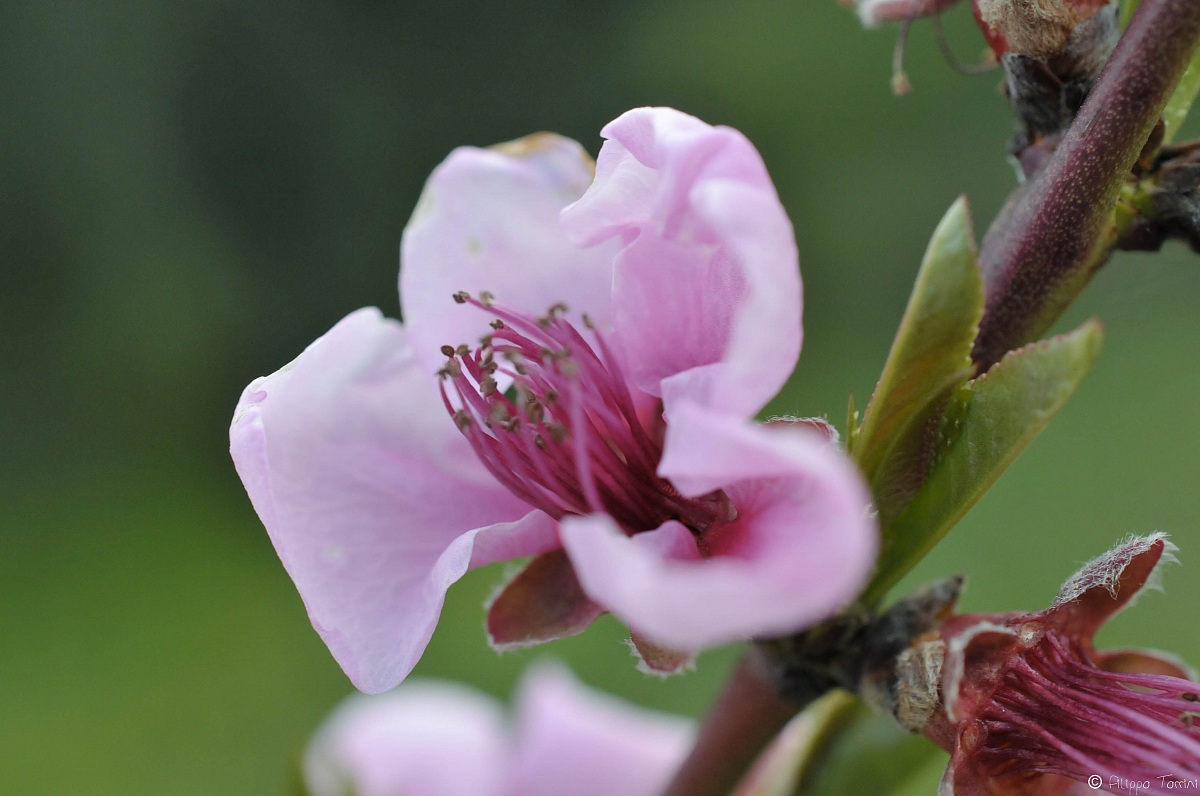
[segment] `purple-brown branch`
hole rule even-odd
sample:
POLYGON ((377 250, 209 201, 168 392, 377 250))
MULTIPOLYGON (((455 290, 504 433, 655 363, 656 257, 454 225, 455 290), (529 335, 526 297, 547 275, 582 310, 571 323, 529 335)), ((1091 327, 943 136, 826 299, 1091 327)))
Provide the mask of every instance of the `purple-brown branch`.
POLYGON ((1195 0, 1144 0, 1077 116, 1043 171, 1013 198, 986 236, 980 255, 987 291, 986 307, 972 359, 984 370, 1009 351, 1037 338, 1057 319, 1111 253, 1113 212, 1120 189, 1144 147, 1174 89, 1200 43, 1200 3, 1195 0))
POLYGON ((761 651, 756 645, 751 645, 738 663, 701 728, 695 745, 663 796, 727 796, 747 771, 761 752, 799 711, 799 706, 781 697, 770 665, 763 659, 761 651))
MULTIPOLYGON (((986 310, 972 357, 981 369, 990 366, 1008 351, 1036 338, 1052 324, 1107 258, 1113 242, 1110 232, 1118 192, 1144 147, 1174 89, 1200 43, 1200 2, 1196 0, 1144 0, 1078 115, 1043 171, 1016 195, 990 229, 980 255, 987 288, 986 310)), ((801 707, 783 698, 759 648, 752 646, 737 666, 703 724, 696 744, 664 796, 726 796, 761 752, 801 707)))

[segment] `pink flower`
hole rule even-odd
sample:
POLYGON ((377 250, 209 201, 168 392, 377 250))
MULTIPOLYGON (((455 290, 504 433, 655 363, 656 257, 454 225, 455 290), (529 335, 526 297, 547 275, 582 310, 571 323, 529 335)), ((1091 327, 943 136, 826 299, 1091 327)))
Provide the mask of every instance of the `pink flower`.
POLYGON ((543 662, 527 673, 517 690, 514 722, 510 725, 497 701, 461 685, 434 681, 411 681, 390 694, 375 696, 351 695, 332 713, 310 743, 303 762, 306 785, 313 796, 482 796, 611 796, 656 796, 690 749, 693 732, 690 723, 680 718, 646 711, 581 686, 566 669, 543 662))
POLYGON ((944 796, 980 796, 987 794, 1042 796, 1085 792, 1079 782, 1117 794, 1169 793, 1200 778, 1200 729, 1193 721, 1200 713, 1200 686, 1177 660, 1160 653, 1137 650, 1095 651, 1092 637, 1104 622, 1132 601, 1139 590, 1158 577, 1158 568, 1173 548, 1161 534, 1131 539, 1085 567, 1067 582, 1050 608, 1034 614, 967 615, 950 618, 941 630, 945 654, 941 680, 943 707, 924 728, 924 733, 953 754, 940 793, 944 796))
MULTIPOLYGON (((1111 4, 1110 0, 995 0, 972 0, 971 5, 977 23, 997 59, 1010 51, 1045 59, 1050 58, 1060 52, 1074 28, 1111 4)), ((863 24, 870 27, 889 22, 910 22, 919 18, 940 15, 960 0, 855 0, 855 7, 863 24)))
POLYGON ((863 25, 870 27, 889 22, 903 22, 939 14, 960 1, 958 0, 856 0, 855 6, 863 25))
POLYGON ((525 646, 579 632, 605 610, 627 621, 647 666, 672 671, 695 649, 754 636, 789 633, 832 614, 856 596, 874 559, 876 536, 865 487, 851 462, 807 423, 757 426, 750 422, 789 377, 800 348, 800 282, 792 230, 758 154, 742 135, 669 109, 638 109, 611 123, 595 170, 578 144, 546 133, 488 150, 459 148, 433 173, 402 239, 402 326, 371 308, 352 313, 284 369, 247 387, 231 427, 231 451, 248 492, 323 639, 356 686, 369 693, 388 689, 406 677, 432 635, 447 588, 469 568, 534 555, 490 605, 487 629, 496 647, 525 646))

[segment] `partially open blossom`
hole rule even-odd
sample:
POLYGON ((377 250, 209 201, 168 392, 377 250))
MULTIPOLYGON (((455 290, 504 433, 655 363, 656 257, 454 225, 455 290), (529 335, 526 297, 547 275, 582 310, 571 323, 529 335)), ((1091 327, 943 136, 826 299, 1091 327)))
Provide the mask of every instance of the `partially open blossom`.
MULTIPOLYGON (((1050 608, 1033 614, 965 615, 947 619, 937 640, 925 642, 916 661, 941 684, 941 706, 923 727, 924 733, 952 754, 940 796, 1048 796, 1085 792, 1079 783, 1115 794, 1173 793, 1200 779, 1200 686, 1180 662, 1165 654, 1138 650, 1096 651, 1092 638, 1102 624, 1157 578, 1159 567, 1174 548, 1159 534, 1129 540, 1088 565, 1067 582, 1050 608)), ((911 683, 920 680, 902 672, 902 678, 911 683)))
POLYGON ((790 376, 801 344, 801 292, 793 232, 757 152, 741 134, 668 109, 638 109, 609 124, 595 170, 578 144, 546 133, 492 149, 459 148, 433 173, 403 237, 401 279, 402 325, 369 308, 350 314, 286 368, 247 387, 230 430, 233 456, 248 492, 324 640, 356 686, 371 693, 393 687, 411 670, 432 635, 447 588, 473 566, 535 556, 491 601, 487 628, 498 648, 529 645, 579 632, 605 610, 627 621, 646 666, 672 671, 700 647, 761 635, 789 633, 828 616, 855 597, 873 561, 877 538, 865 488, 853 465, 824 434, 801 422, 757 426, 751 421, 790 376))
MULTIPOLYGON (((971 7, 978 24, 997 58, 1009 51, 1042 57, 1051 57, 1061 51, 1068 37, 1077 25, 1089 19, 1100 10, 1114 4, 1109 0, 972 0, 971 7)), ((938 15, 957 4, 960 0, 856 0, 855 7, 864 25, 872 27, 887 22, 906 22, 938 15)))
MULTIPOLYGON (((1007 89, 1015 106, 1027 101, 1025 84, 1048 72, 1049 82, 1080 83, 1080 88, 1069 87, 1067 101, 1074 111, 1112 50, 1118 35, 1116 0, 972 0, 971 5, 976 22, 997 62, 1008 54, 1030 58, 1036 63, 1031 78, 1029 64, 1008 64, 1007 89)), ((920 18, 938 16, 960 0, 854 0, 854 5, 864 25, 871 27, 890 22, 905 25, 920 18)), ((902 68, 907 30, 906 26, 898 41, 894 57, 894 86, 897 93, 907 93, 907 81, 902 68)))
POLYGON ((311 796, 524 796, 653 796, 660 793, 689 749, 694 731, 687 720, 641 709, 583 687, 562 667, 542 662, 528 671, 518 688, 511 721, 494 699, 459 684, 415 680, 386 695, 348 697, 330 716, 312 740, 303 759, 304 782, 311 796))
POLYGON ((871 27, 888 22, 903 22, 936 15, 957 4, 960 0, 856 0, 855 7, 864 25, 871 27))

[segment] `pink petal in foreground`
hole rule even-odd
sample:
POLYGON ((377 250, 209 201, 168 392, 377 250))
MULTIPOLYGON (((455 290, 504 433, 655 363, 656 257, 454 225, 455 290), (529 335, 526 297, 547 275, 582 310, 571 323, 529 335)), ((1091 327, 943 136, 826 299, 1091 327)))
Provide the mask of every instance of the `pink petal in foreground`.
POLYGON ((697 438, 701 425, 707 430, 707 444, 692 451, 693 473, 704 492, 722 488, 736 509, 736 519, 711 525, 698 539, 702 561, 696 552, 697 540, 678 523, 668 522, 656 531, 627 537, 606 517, 568 518, 562 526, 562 542, 588 595, 660 645, 682 649, 694 649, 753 637, 788 634, 835 613, 857 595, 874 561, 878 535, 868 512, 868 493, 852 463, 817 435, 797 429, 757 427, 695 409, 689 414, 690 436, 697 438))
POLYGON ((749 419, 779 390, 790 374, 800 349, 801 290, 794 233, 758 153, 742 134, 728 127, 714 127, 670 108, 641 108, 626 113, 605 127, 595 183, 581 199, 562 213, 565 227, 584 245, 615 238, 625 245, 616 258, 613 287, 614 341, 624 354, 629 377, 642 391, 664 397, 667 417, 679 396, 749 419))
POLYGON ((244 392, 231 428, 231 450, 237 469, 282 561, 299 590, 314 625, 352 682, 363 691, 378 692, 396 685, 420 658, 436 624, 447 588, 470 567, 556 548, 553 521, 516 500, 486 473, 447 417, 431 381, 416 364, 401 326, 371 308, 352 313, 277 374, 256 380, 244 392))
POLYGON ((592 180, 593 165, 579 143, 545 132, 489 149, 463 147, 454 151, 431 175, 402 239, 400 285, 403 314, 415 352, 427 372, 432 373, 444 364, 443 345, 473 344, 489 331, 490 316, 475 308, 453 304, 452 295, 460 290, 476 295, 489 290, 503 305, 539 316, 555 303, 566 302, 575 322, 583 311, 602 326, 608 324, 613 244, 582 250, 569 241, 559 222, 560 210, 580 197, 592 180))
POLYGON ((392 693, 371 697, 356 695, 349 698, 331 714, 309 745, 304 760, 305 783, 311 796, 397 796, 404 793, 425 796, 508 796, 504 786, 511 753, 500 706, 489 697, 457 684, 428 681, 411 683, 392 693))
POLYGON ((662 791, 690 748, 693 732, 689 721, 637 708, 603 694, 584 688, 562 667, 544 663, 535 665, 524 677, 517 694, 518 726, 518 752, 510 793, 522 796, 655 796, 662 791))

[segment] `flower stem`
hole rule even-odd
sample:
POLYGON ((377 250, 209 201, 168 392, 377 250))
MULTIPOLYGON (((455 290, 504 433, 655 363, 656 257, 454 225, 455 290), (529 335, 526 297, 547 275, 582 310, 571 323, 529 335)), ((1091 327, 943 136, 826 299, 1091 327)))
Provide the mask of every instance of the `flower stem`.
POLYGON ((1107 259, 1115 242, 1114 209, 1119 192, 1200 43, 1200 3, 1195 0, 1155 0, 1141 4, 1076 118, 1042 172, 1017 192, 989 230, 980 254, 987 292, 985 312, 972 356, 981 371, 998 361, 1005 353, 1037 338, 1055 321, 1107 259))
POLYGON ((727 796, 749 769, 759 755, 784 727, 803 707, 781 697, 770 668, 757 645, 750 645, 733 671, 702 725, 696 743, 663 796, 727 796))

